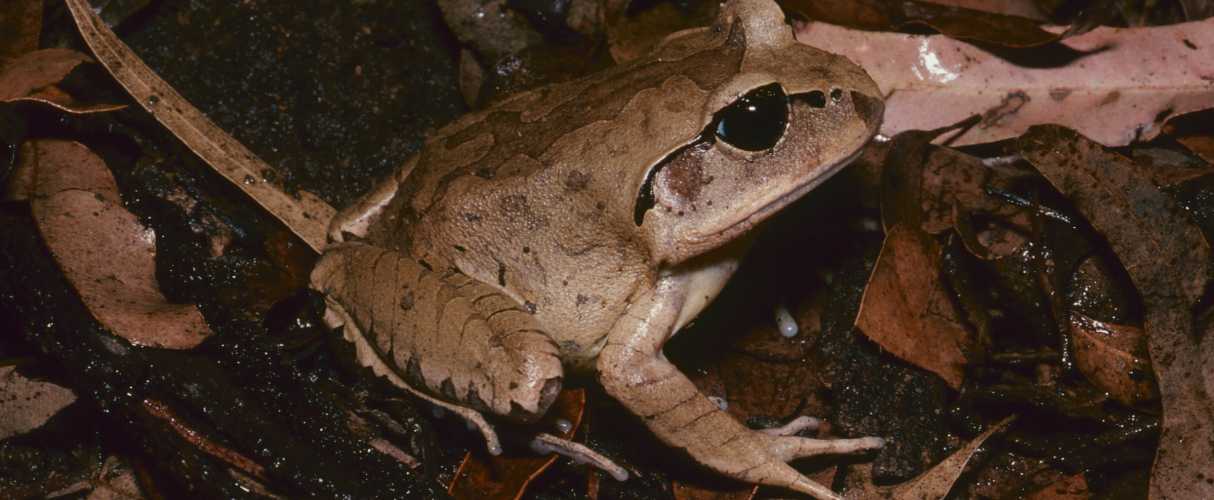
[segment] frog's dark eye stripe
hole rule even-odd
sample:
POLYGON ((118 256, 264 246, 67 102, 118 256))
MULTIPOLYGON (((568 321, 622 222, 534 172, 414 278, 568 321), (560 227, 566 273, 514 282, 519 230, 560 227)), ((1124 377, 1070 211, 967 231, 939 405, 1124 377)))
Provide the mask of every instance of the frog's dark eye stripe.
POLYGON ((783 135, 789 119, 789 98, 778 84, 773 83, 753 90, 716 114, 712 125, 716 138, 737 148, 748 151, 762 151, 774 147, 783 135))

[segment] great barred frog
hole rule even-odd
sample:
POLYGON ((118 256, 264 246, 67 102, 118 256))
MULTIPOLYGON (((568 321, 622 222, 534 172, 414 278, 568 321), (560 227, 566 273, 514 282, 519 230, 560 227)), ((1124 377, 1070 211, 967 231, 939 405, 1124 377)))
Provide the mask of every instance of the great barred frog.
POLYGON ((772 0, 731 0, 712 26, 674 33, 647 56, 597 74, 515 95, 439 130, 416 156, 352 207, 341 212, 330 227, 331 243, 312 274, 312 285, 326 295, 331 323, 345 325, 345 336, 356 344, 360 360, 401 386, 480 425, 493 453, 499 446, 481 412, 527 421, 545 413, 569 372, 589 372, 664 443, 685 450, 692 459, 726 476, 832 499, 834 494, 785 464, 808 455, 857 452, 883 446, 879 438, 821 440, 765 433, 744 427, 702 394, 662 353, 662 346, 716 296, 738 265, 752 228, 847 165, 877 130, 884 109, 878 88, 863 70, 846 59, 796 42, 779 7, 772 0))

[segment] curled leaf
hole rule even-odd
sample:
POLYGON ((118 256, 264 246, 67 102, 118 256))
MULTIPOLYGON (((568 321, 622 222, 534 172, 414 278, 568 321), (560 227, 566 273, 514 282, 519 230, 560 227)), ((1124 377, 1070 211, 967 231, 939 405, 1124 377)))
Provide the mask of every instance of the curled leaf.
POLYGON ((1214 498, 1214 483, 1196 479, 1207 476, 1214 465, 1214 440, 1193 437, 1214 435, 1214 387, 1209 367, 1214 351, 1209 333, 1197 331, 1193 310, 1208 285, 1212 252, 1200 231, 1180 206, 1153 185, 1149 176, 1130 160, 1062 126, 1035 126, 1017 141, 1021 153, 1061 192, 1069 198, 1095 229, 1104 234, 1141 296, 1145 307, 1145 329, 1149 336, 1149 354, 1157 376, 1163 411, 1162 431, 1149 487, 1153 498, 1214 498))
POLYGON ((1143 28, 1102 28, 1064 40, 1062 44, 1016 55, 1017 60, 1008 60, 981 48, 945 37, 864 32, 822 23, 810 23, 797 32, 799 41, 845 56, 865 68, 887 95, 885 116, 880 133, 890 137, 906 130, 933 129, 973 115, 982 115, 982 121, 949 143, 955 145, 991 142, 1018 136, 1034 124, 1057 123, 1073 128, 1101 144, 1116 146, 1156 137, 1168 116, 1214 107, 1214 19, 1181 24, 1143 28))
POLYGON ((1115 399, 1127 405, 1132 405, 1153 399, 1158 396, 1149 362, 1146 358, 1146 336, 1141 328, 1129 325, 1118 325, 1099 321, 1076 312, 1072 312, 1070 333, 1073 337, 1077 368, 1098 387, 1106 391, 1115 399))
POLYGON ((66 112, 77 114, 82 114, 112 111, 125 108, 125 105, 111 104, 92 104, 79 102, 68 93, 56 86, 61 81, 80 64, 93 62, 89 56, 73 50, 54 48, 31 52, 11 61, 0 69, 0 102, 35 102, 49 105, 66 112))
POLYGON ((113 333, 136 345, 186 350, 200 343, 212 333, 194 305, 169 304, 159 290, 155 278, 155 234, 122 207, 115 181, 102 160, 79 143, 57 140, 38 140, 29 147, 35 167, 31 208, 37 226, 56 261, 89 310, 99 322, 113 333))
POLYGON ((17 373, 14 366, 0 367, 0 415, 5 416, 0 421, 0 440, 28 432, 42 426, 47 420, 76 400, 75 394, 69 389, 50 383, 29 379, 17 373))

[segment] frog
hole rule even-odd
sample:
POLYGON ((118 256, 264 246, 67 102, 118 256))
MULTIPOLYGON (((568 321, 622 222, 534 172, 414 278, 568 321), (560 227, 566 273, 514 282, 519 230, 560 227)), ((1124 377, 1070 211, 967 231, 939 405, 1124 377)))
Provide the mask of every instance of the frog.
POLYGON ((437 130, 403 166, 331 220, 328 245, 311 274, 311 286, 325 296, 326 320, 354 344, 359 361, 401 388, 465 418, 482 430, 490 453, 500 453, 500 444, 486 416, 531 423, 548 411, 568 375, 589 375, 665 444, 684 451, 691 460, 727 477, 832 499, 837 495, 787 464, 792 460, 813 455, 860 453, 882 448, 882 438, 816 439, 747 428, 707 397, 664 355, 662 346, 708 306, 738 268, 760 223, 817 187, 858 156, 878 130, 884 109, 881 91, 864 70, 845 58, 797 42, 780 7, 773 0, 729 0, 711 25, 670 34, 647 55, 594 74, 514 94, 437 130))

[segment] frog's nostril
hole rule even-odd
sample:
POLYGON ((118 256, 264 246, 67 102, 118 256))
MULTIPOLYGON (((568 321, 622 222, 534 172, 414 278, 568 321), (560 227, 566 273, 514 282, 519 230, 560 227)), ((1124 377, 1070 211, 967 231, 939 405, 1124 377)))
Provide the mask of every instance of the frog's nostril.
POLYGON ((826 104, 826 95, 821 91, 814 90, 805 94, 805 100, 811 107, 818 108, 823 108, 826 104))
POLYGON ((884 104, 880 99, 874 98, 859 92, 851 91, 851 99, 857 114, 863 119, 870 129, 875 131, 879 126, 883 118, 884 104))
POLYGON ((843 95, 842 90, 838 88, 833 88, 830 93, 831 100, 836 103, 837 103, 841 100, 843 95))

